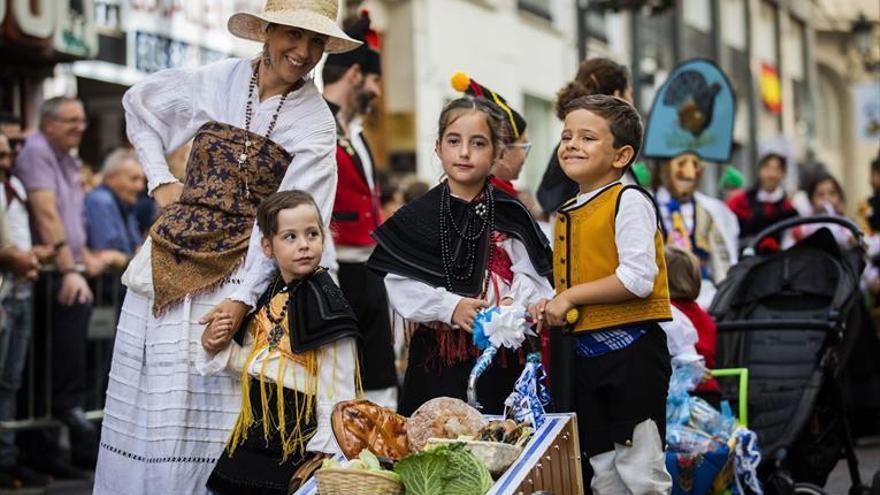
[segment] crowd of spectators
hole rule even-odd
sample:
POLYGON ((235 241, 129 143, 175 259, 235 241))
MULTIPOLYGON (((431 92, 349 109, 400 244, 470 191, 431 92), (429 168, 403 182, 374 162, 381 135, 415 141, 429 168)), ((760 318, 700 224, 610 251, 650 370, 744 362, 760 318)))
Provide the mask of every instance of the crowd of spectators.
POLYGON ((0 431, 0 489, 47 485, 54 479, 86 479, 96 460, 98 433, 85 408, 101 403, 93 397, 93 390, 103 390, 108 367, 88 359, 90 319, 95 306, 122 300, 120 275, 140 245, 157 211, 145 194, 145 176, 134 152, 126 147, 108 151, 100 169, 86 169, 77 154, 88 121, 83 103, 75 98, 59 97, 46 100, 41 106, 38 129, 26 136, 14 115, 0 116, 0 246, 0 422, 25 417, 50 417, 66 427, 67 439, 62 441, 59 428, 30 428, 17 433, 11 429, 0 431), (33 394, 26 409, 19 399, 26 378, 34 380, 35 390, 44 391, 50 382, 48 393, 33 394), (36 361, 50 366, 32 366, 33 373, 25 373, 30 348, 36 361))

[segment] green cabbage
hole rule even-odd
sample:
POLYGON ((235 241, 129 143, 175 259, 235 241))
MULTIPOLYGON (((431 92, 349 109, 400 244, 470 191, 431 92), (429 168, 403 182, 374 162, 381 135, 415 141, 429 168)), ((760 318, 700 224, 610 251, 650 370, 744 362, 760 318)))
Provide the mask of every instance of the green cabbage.
POLYGON ((493 481, 485 465, 464 448, 463 444, 443 445, 405 457, 396 464, 394 470, 400 477, 407 495, 483 495, 491 488, 493 481))

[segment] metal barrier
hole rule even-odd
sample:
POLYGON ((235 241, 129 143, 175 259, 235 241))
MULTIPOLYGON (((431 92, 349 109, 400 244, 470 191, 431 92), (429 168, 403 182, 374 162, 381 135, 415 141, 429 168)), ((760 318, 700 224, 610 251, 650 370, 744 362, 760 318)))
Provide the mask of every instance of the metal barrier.
MULTIPOLYGON (((52 417, 52 358, 53 342, 52 313, 46 313, 39 318, 36 312, 41 306, 50 310, 54 307, 52 285, 59 275, 52 267, 41 271, 40 280, 33 285, 32 308, 32 328, 28 350, 28 358, 23 374, 22 386, 17 395, 18 400, 16 420, 0 422, 0 430, 18 431, 61 426, 60 422, 52 417), (38 320, 43 322, 42 328, 38 328, 38 320), (42 340, 42 345, 34 345, 42 340)), ((83 404, 84 409, 88 406, 86 418, 98 422, 103 416, 103 407, 111 352, 124 290, 120 280, 121 274, 107 274, 88 279, 94 298, 87 334, 86 352, 92 356, 91 363, 87 362, 87 404, 83 404)))

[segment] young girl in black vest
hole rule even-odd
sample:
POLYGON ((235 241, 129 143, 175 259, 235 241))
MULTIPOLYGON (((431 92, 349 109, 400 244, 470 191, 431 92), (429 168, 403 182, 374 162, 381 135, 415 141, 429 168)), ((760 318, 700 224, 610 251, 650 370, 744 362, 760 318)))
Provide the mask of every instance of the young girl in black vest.
MULTIPOLYGON (((445 179, 423 196, 402 208, 374 233, 378 245, 368 263, 371 268, 383 274, 391 306, 409 322, 409 359, 398 411, 407 416, 428 399, 441 396, 466 398, 468 376, 479 352, 471 343, 474 320, 479 311, 487 307, 519 304, 525 307, 552 292, 548 277, 553 272, 549 244, 521 202, 489 184, 493 165, 502 150, 502 115, 484 98, 460 98, 449 103, 441 113, 435 150, 445 172, 445 179)), ((486 413, 503 412, 503 404, 523 366, 523 352, 500 351, 495 361, 479 380, 477 393, 486 413)))
POLYGON ((274 260, 278 268, 249 318, 244 324, 240 342, 235 340, 218 353, 211 352, 233 329, 231 314, 219 312, 203 333, 204 361, 199 363, 200 370, 205 376, 225 372, 241 377, 241 411, 224 452, 219 458, 207 482, 207 488, 215 495, 287 495, 293 478, 303 481, 311 466, 316 467, 321 459, 339 451, 330 426, 331 411, 337 402, 356 397, 358 379, 355 340, 360 335, 354 313, 326 270, 319 266, 324 246, 324 223, 313 198, 302 190, 276 192, 262 202, 257 212, 263 253, 274 260))

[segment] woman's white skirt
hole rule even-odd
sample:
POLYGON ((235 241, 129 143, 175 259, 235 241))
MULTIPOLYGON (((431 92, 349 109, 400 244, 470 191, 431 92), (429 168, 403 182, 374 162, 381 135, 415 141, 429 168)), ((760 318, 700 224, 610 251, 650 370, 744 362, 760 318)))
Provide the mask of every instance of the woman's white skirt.
POLYGON ((209 294, 187 299, 158 318, 153 317, 151 297, 134 291, 131 283, 123 304, 117 331, 105 407, 94 490, 94 494, 207 494, 205 484, 219 455, 223 455, 224 446, 238 415, 240 406, 240 388, 238 379, 230 375, 203 376, 196 370, 201 356, 201 337, 204 327, 197 321, 215 305, 234 291, 240 278, 237 272, 230 281, 209 294))

